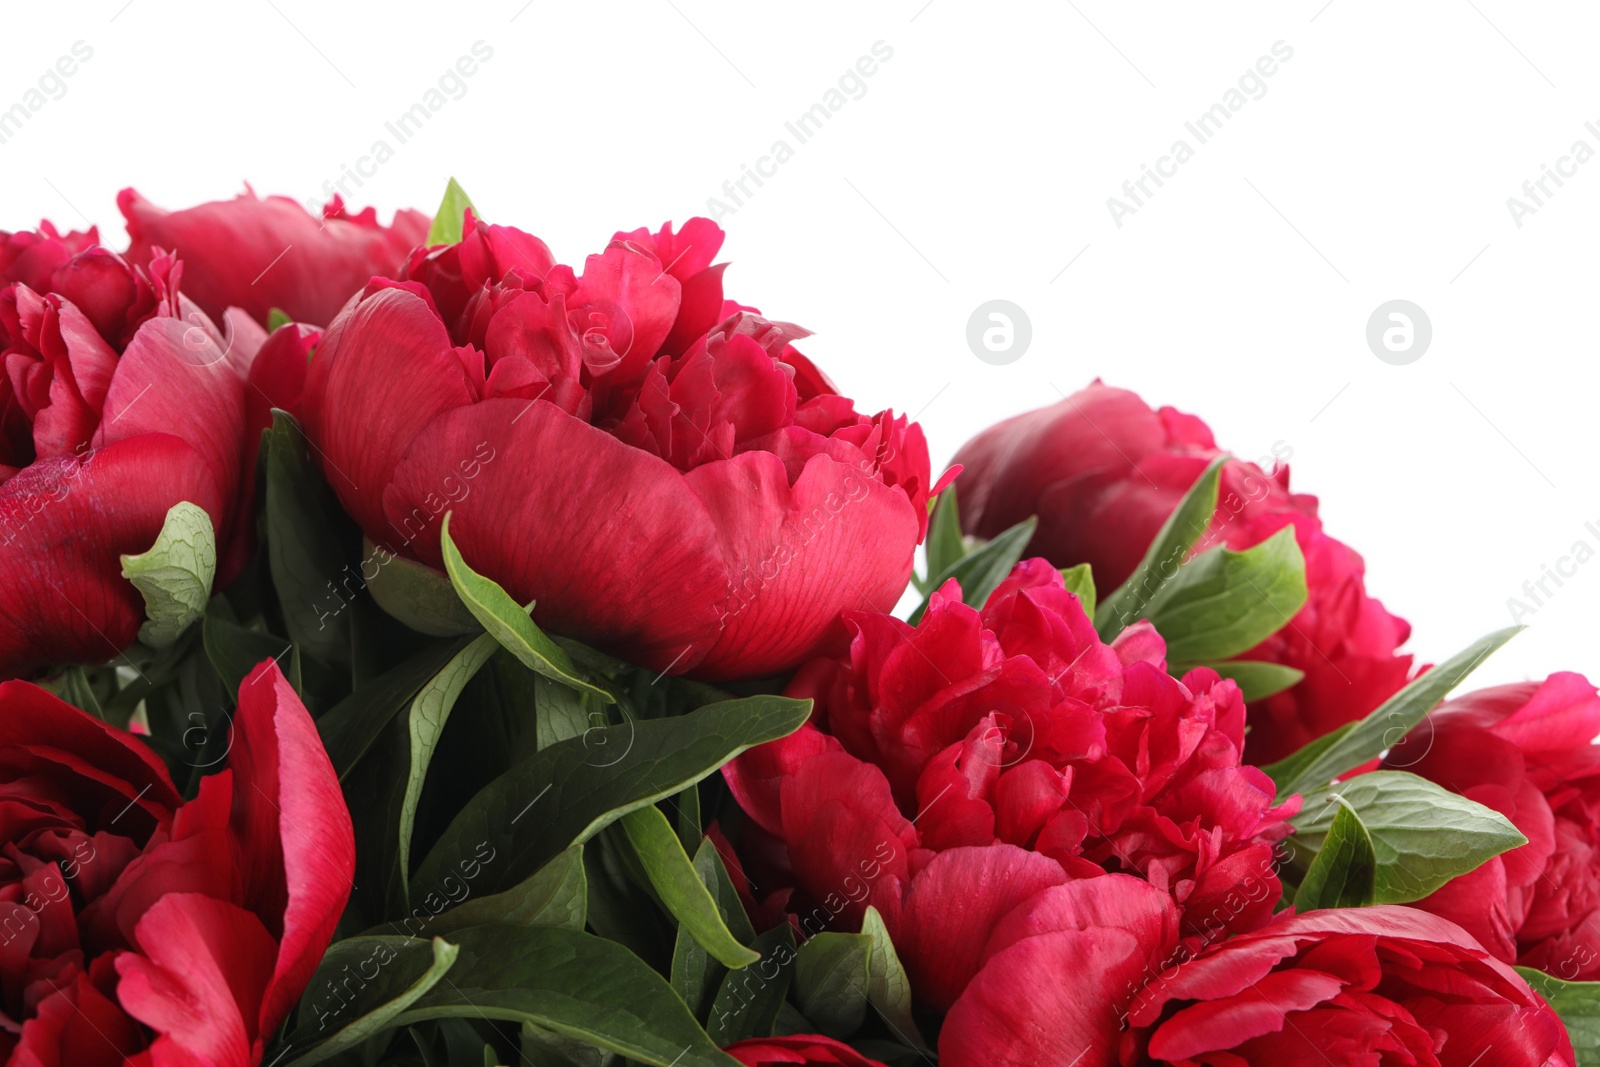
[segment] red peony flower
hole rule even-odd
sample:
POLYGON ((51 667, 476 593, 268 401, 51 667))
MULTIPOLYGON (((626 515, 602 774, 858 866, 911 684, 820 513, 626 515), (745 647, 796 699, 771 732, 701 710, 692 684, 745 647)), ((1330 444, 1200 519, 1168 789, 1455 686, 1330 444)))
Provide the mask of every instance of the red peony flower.
POLYGON ((92 226, 87 233, 75 231, 63 235, 47 220, 41 222, 38 231, 0 232, 0 286, 21 282, 37 292, 52 290, 55 272, 75 256, 99 244, 98 230, 92 226))
MULTIPOLYGON (((1494 958, 1457 926, 1410 907, 1383 906, 1285 915, 1269 927, 1222 942, 1151 977, 1133 1000, 1118 1059, 1085 1059, 1083 1063, 1188 1067, 1279 1067, 1284 1064, 1415 1065, 1441 1067, 1572 1067, 1575 1055, 1561 1021, 1516 972, 1494 958)), ((1034 996, 1024 989, 1012 1005, 997 1005, 1006 1013, 981 1020, 991 1034, 1020 1019, 1048 1019, 1050 1010, 1082 1002, 1069 996, 1034 996)), ((1018 1058, 1000 1041, 969 1025, 973 1051, 996 1050, 989 1058, 949 1060, 949 1066, 1031 1064, 1052 1061, 1018 1058)), ((1081 980, 1066 983, 1078 997, 1105 995, 1103 985, 1088 986, 1081 980)))
POLYGON ((930 472, 921 429, 890 413, 861 416, 789 342, 805 332, 723 303, 720 266, 710 265, 723 233, 706 219, 691 220, 680 232, 620 234, 577 275, 531 234, 470 220, 462 243, 414 253, 402 281, 376 281, 332 324, 312 363, 306 391, 307 425, 339 498, 374 542, 435 567, 441 566, 439 524, 453 510, 452 532, 466 560, 523 601, 536 601, 539 624, 657 669, 717 678, 762 676, 790 668, 818 649, 846 606, 887 610, 903 591, 925 525, 930 472))
POLYGON ((186 265, 186 291, 207 315, 218 319, 230 307, 240 308, 265 327, 273 307, 299 322, 323 326, 374 276, 390 275, 404 263, 408 252, 425 239, 430 223, 428 217, 410 209, 398 212, 390 226, 380 225, 373 207, 351 215, 337 194, 316 217, 291 199, 277 195, 259 199, 251 190, 231 200, 210 202, 174 212, 159 208, 129 187, 117 196, 131 241, 128 257, 144 265, 162 249, 174 251, 186 265))
POLYGON ((197 797, 184 803, 160 762, 137 741, 25 682, 0 684, 0 930, 0 1059, 19 1067, 190 1064, 253 1067, 305 987, 326 948, 350 891, 354 865, 354 834, 338 783, 310 716, 275 665, 266 661, 242 683, 226 769, 202 779, 197 797))
POLYGON ((1273 851, 1299 801, 1273 808, 1273 785, 1260 770, 1239 764, 1244 711, 1236 685, 1200 668, 1179 681, 1164 672, 1162 641, 1146 623, 1133 627, 1112 646, 1104 645, 1056 569, 1038 558, 1020 564, 980 611, 964 606, 954 581, 938 592, 917 628, 885 615, 847 614, 854 639, 845 657, 813 661, 798 674, 788 693, 816 699, 813 721, 796 734, 741 755, 723 773, 750 820, 740 848, 766 898, 751 910, 758 920, 789 919, 804 937, 828 927, 856 929, 869 904, 881 912, 922 1004, 952 1012, 983 967, 1007 915, 1054 888, 1086 879, 1116 895, 1149 891, 1168 902, 1151 914, 1171 915, 1172 938, 1196 945, 1268 922, 1281 893, 1273 851))
POLYGON ((1025 898, 1000 914, 976 952, 974 977, 946 1015, 938 1036, 942 1067, 1130 1067, 1148 1062, 1131 1055, 1126 1010, 1139 991, 1169 966, 1178 937, 1178 913, 1170 897, 1149 884, 1123 874, 1069 881, 1025 898))
MULTIPOLYGON (((1035 514, 1040 522, 1028 550, 1064 567, 1089 562, 1099 591, 1107 595, 1129 577, 1166 519, 1219 451, 1210 431, 1201 420, 1168 407, 1153 410, 1133 393, 1096 383, 1059 403, 1001 422, 967 443, 953 461, 964 468, 958 483, 963 525, 969 533, 989 538, 1035 514)), ((1295 687, 1256 702, 1250 709, 1249 762, 1263 764, 1285 757, 1315 738, 1367 714, 1407 683, 1413 658, 1395 652, 1409 637, 1410 626, 1365 593, 1363 560, 1356 552, 1323 532, 1315 497, 1289 492, 1286 465, 1268 475, 1255 465, 1237 460, 1224 467, 1218 509, 1203 547, 1219 543, 1237 551, 1254 546, 1290 524, 1306 560, 1309 600, 1289 625, 1238 658, 1279 663, 1305 672, 1295 687)))
POLYGON ((260 431, 271 425, 271 410, 279 409, 299 415, 302 409, 309 362, 316 345, 321 342, 322 331, 299 324, 288 324, 271 333, 251 367, 247 395, 248 423, 247 431, 253 439, 258 438, 260 431))
POLYGON ((824 1036, 803 1034, 742 1041, 727 1047, 725 1051, 747 1067, 776 1067, 780 1065, 806 1065, 810 1067, 884 1067, 880 1062, 864 1056, 845 1044, 824 1036))
POLYGON ((1600 695, 1588 680, 1576 673, 1557 673, 1541 683, 1519 683, 1475 692, 1443 704, 1388 753, 1384 767, 1413 772, 1503 813, 1529 839, 1528 844, 1494 858, 1414 905, 1458 923, 1500 960, 1533 967, 1569 981, 1600 979, 1600 752, 1590 743, 1600 732, 1600 695))
MULTIPOLYGON (((13 259, 9 268, 47 287, 38 290, 6 273, 0 281, 0 561, 0 678, 29 674, 50 663, 106 661, 133 642, 145 612, 142 594, 121 575, 120 554, 145 552, 159 536, 169 508, 184 500, 200 506, 211 517, 220 554, 219 579, 225 580, 247 557, 251 524, 240 519, 245 377, 264 333, 245 318, 231 317, 226 336, 179 293, 180 264, 162 254, 142 268, 43 224, 28 253, 13 259)), ((7 236, 7 248, 26 246, 21 234, 7 236)))

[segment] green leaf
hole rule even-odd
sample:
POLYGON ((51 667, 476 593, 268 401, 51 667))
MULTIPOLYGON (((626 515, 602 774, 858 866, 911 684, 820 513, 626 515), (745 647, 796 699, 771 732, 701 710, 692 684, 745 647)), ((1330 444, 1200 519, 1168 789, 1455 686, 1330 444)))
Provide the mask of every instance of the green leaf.
POLYGON ((891 1031, 903 1043, 925 1053, 931 1051, 922 1038, 912 1015, 912 995, 909 979, 899 958, 883 920, 875 907, 869 905, 863 917, 861 933, 871 939, 872 945, 869 960, 869 982, 866 991, 869 1003, 875 1008, 891 1031))
POLYGON ((462 240, 464 234, 465 212, 471 208, 476 216, 476 209, 456 179, 451 177, 424 244, 431 246, 456 244, 462 240))
POLYGON ((535 700, 535 728, 537 747, 542 749, 563 741, 584 736, 592 727, 609 723, 602 704, 589 694, 579 692, 541 675, 533 675, 535 700))
POLYGON ((1471 872, 1492 857, 1525 844, 1527 840, 1503 814, 1408 772, 1376 771, 1336 784, 1324 795, 1325 803, 1313 804, 1293 820, 1295 849, 1320 847, 1346 812, 1363 827, 1377 868, 1372 903, 1385 904, 1409 903, 1428 896, 1453 878, 1471 872))
POLYGON ((483 628, 458 596, 447 575, 425 564, 396 555, 364 538, 362 558, 373 560, 379 564, 366 586, 383 612, 414 630, 427 635, 450 637, 476 633, 483 628))
POLYGON ((439 1057, 435 1054, 428 1036, 424 1034, 421 1028, 413 1026, 407 1028, 407 1033, 412 1039, 422 1059, 422 1067, 447 1067, 448 1059, 442 1063, 439 1057))
POLYGON ((63 671, 57 678, 44 686, 64 701, 100 719, 106 720, 106 715, 89 676, 89 668, 81 666, 72 666, 63 671))
POLYGON ((1109 643, 1126 627, 1144 616, 1144 608, 1177 573, 1179 568, 1209 527, 1217 507, 1220 473, 1229 456, 1218 456, 1202 473, 1163 525, 1130 577, 1098 606, 1094 621, 1102 639, 1109 643))
MULTIPOLYGON (((483 1020, 445 1019, 409 1026, 405 1029, 422 1057, 420 1067, 476 1067, 487 1062, 497 1067, 502 1063, 477 1027, 487 1027, 483 1020)), ((351 1067, 358 1062, 378 1062, 373 1055, 374 1051, 387 1045, 391 1054, 400 1051, 400 1046, 390 1044, 389 1038, 374 1042, 363 1054, 353 1054, 340 1061, 340 1067, 351 1067)), ((419 1067, 413 1059, 384 1057, 380 1062, 391 1067, 401 1064, 411 1067, 419 1067)), ((264 1060, 263 1067, 273 1067, 269 1060, 264 1060)), ((539 1060, 532 1067, 544 1067, 539 1060)))
POLYGON ((490 869, 485 891, 497 891, 522 880, 568 846, 584 841, 631 810, 650 805, 695 783, 750 747, 787 735, 800 727, 810 713, 810 702, 765 695, 711 704, 683 716, 591 728, 585 735, 541 749, 486 785, 459 813, 416 872, 417 880, 432 884, 484 843, 500 858, 485 863, 490 869))
POLYGON ((293 646, 281 638, 242 627, 217 614, 208 613, 202 624, 202 640, 208 658, 222 680, 226 693, 236 697, 245 678, 264 660, 275 659, 298 691, 301 685, 289 653, 293 646))
POLYGON ((1373 843, 1361 821, 1350 807, 1336 799, 1333 805, 1337 812, 1333 818, 1323 846, 1312 863, 1294 898, 1294 905, 1298 912, 1327 908, 1362 907, 1375 903, 1377 867, 1373 843))
POLYGON ((139 640, 155 649, 170 647, 187 628, 205 614, 217 565, 215 534, 211 519, 201 507, 185 500, 170 507, 157 540, 146 553, 121 555, 122 576, 132 582, 144 598, 147 618, 139 630, 139 640))
POLYGON ((680 841, 685 851, 698 848, 704 837, 702 822, 699 789, 697 785, 687 788, 668 801, 675 811, 677 816, 675 826, 680 841))
POLYGON ((785 1001, 780 1007, 773 1028, 773 1037, 782 1037, 794 1035, 816 1034, 818 1028, 797 1009, 791 1001, 785 1001))
POLYGON ((1516 970, 1543 999, 1553 1008, 1564 1023, 1575 1052, 1577 1067, 1600 1067, 1600 982, 1580 982, 1566 981, 1531 968, 1517 966, 1516 970))
POLYGON ((337 505, 310 456, 309 445, 297 422, 286 412, 273 411, 273 424, 265 433, 265 516, 268 565, 290 639, 306 652, 328 663, 348 661, 350 616, 345 609, 365 585, 366 556, 360 571, 351 571, 339 549, 339 532, 329 517, 338 514, 337 505))
POLYGON ((1094 619, 1097 602, 1097 592, 1092 575, 1091 564, 1083 563, 1061 571, 1066 588, 1078 597, 1085 613, 1089 618, 1094 619))
POLYGON ((588 927, 593 933, 623 945, 661 972, 670 975, 670 957, 680 928, 668 922, 621 828, 613 823, 597 833, 583 846, 588 890, 587 904, 588 927))
POLYGON ((713 840, 706 837, 697 849, 694 860, 695 868, 717 902, 721 916, 732 934, 742 944, 750 944, 755 940, 756 934, 740 896, 728 872, 726 859, 713 840))
MULTIPOLYGON (((358 691, 380 678, 384 673, 401 665, 414 656, 422 654, 433 642, 426 636, 404 626, 381 609, 372 597, 358 598, 351 606, 349 627, 351 647, 348 675, 351 691, 358 691)), ((481 630, 474 619, 470 633, 474 636, 481 630)))
POLYGON ((1446 662, 1428 670, 1363 719, 1309 744, 1307 748, 1263 769, 1277 784, 1280 797, 1321 789, 1338 776, 1379 756, 1383 752, 1403 742, 1407 734, 1452 690, 1496 650, 1523 628, 1518 625, 1486 635, 1446 662))
POLYGON ((269 334, 284 326, 292 323, 293 319, 283 310, 277 307, 269 308, 267 329, 269 334))
POLYGON ((582 678, 568 654, 537 627, 529 616, 498 584, 472 570, 465 562, 449 534, 452 513, 447 513, 441 527, 441 544, 446 569, 452 584, 461 600, 489 633, 528 668, 547 677, 610 702, 613 698, 607 692, 582 678))
MULTIPOLYGON (((664 980, 624 947, 588 934, 557 928, 497 924, 460 930, 450 939, 460 952, 450 975, 392 1017, 388 1024, 397 1028, 428 1019, 467 1018, 529 1024, 558 1035, 579 1040, 655 1067, 732 1067, 737 1062, 714 1046, 664 980)), ((335 983, 327 961, 320 967, 308 994, 314 1013, 334 989, 333 1005, 348 1004, 342 1011, 363 1016, 392 1000, 426 970, 431 952, 427 942, 398 936, 351 939, 369 953, 359 960, 373 963, 376 974, 364 983, 335 983)), ((319 1039, 315 1017, 305 1021, 303 1010, 301 1028, 288 1035, 294 1047, 319 1039)), ((369 970, 358 965, 354 971, 365 977, 369 970)))
POLYGON ((770 1037, 793 978, 796 951, 792 926, 785 922, 756 938, 755 944, 759 952, 759 962, 728 972, 714 1000, 706 1028, 708 1034, 720 1047, 748 1038, 770 1037))
MULTIPOLYGON (((698 1019, 705 1019, 726 968, 709 957, 705 949, 684 927, 679 925, 670 970, 672 985, 698 1019)), ((694 870, 717 903, 720 918, 741 945, 755 941, 755 933, 714 842, 707 837, 700 842, 693 860, 694 870)))
POLYGON ((574 1039, 557 1035, 531 1024, 524 1024, 521 1031, 520 1053, 524 1059, 517 1061, 517 1067, 622 1067, 623 1061, 615 1054, 574 1039))
POLYGON ((499 647, 491 635, 483 634, 471 642, 423 686, 411 703, 407 716, 410 745, 410 755, 406 786, 398 814, 398 868, 405 898, 409 908, 410 894, 409 874, 412 837, 416 814, 428 768, 447 720, 463 688, 499 647))
POLYGON ((86 672, 102 702, 105 721, 120 728, 129 728, 133 719, 141 719, 150 732, 149 741, 170 761, 179 790, 190 796, 204 774, 222 769, 233 740, 231 712, 239 693, 227 691, 219 674, 203 651, 204 623, 199 634, 193 629, 155 662, 140 666, 143 675, 116 691, 116 668, 86 672), (180 658, 175 662, 166 658, 175 652, 180 658))
MULTIPOLYGON (((1308 743, 1294 753, 1275 763, 1262 768, 1277 783, 1298 780, 1305 770, 1318 762, 1356 726, 1355 722, 1347 723, 1308 743)), ((1280 800, 1294 794, 1286 793, 1280 784, 1278 796, 1280 800)))
POLYGON ((697 1019, 703 1023, 707 1020, 713 997, 727 971, 725 967, 715 961, 684 927, 680 926, 677 933, 668 974, 672 987, 697 1019))
POLYGON ((843 1039, 856 1032, 864 1022, 870 978, 869 965, 874 939, 864 934, 824 931, 809 938, 798 950, 793 988, 795 1005, 827 1036, 843 1039))
MULTIPOLYGON (((314 1048, 288 1062, 288 1067, 310 1067, 358 1045, 368 1038, 394 1024, 394 1019, 432 989, 456 961, 460 950, 436 936, 432 944, 432 959, 421 974, 386 1003, 376 1003, 314 1048)), ((369 960, 365 945, 359 943, 362 938, 333 945, 323 959, 317 977, 325 973, 338 974, 339 963, 364 963, 369 960)), ((350 1017, 340 1011, 334 1011, 333 1017, 350 1017)))
POLYGON ((671 824, 657 806, 650 805, 633 810, 622 817, 622 825, 649 879, 667 910, 718 961, 731 968, 745 967, 759 959, 760 955, 740 944, 724 924, 716 903, 706 885, 702 882, 671 824))
POLYGON ((435 642, 420 653, 361 686, 353 693, 332 707, 317 720, 318 731, 339 778, 343 780, 378 739, 384 729, 414 698, 419 691, 471 643, 471 639, 435 642))
POLYGON ((926 544, 926 563, 929 580, 951 569, 967 552, 961 531, 956 490, 952 484, 940 496, 930 521, 926 544))
POLYGON ((586 923, 587 888, 582 845, 572 845, 534 874, 509 890, 491 895, 470 898, 432 918, 421 932, 431 935, 448 935, 459 929, 493 923, 506 923, 531 926, 552 926, 581 931, 586 923))
MULTIPOLYGON (((370 1037, 394 1024, 394 1019, 432 989, 452 967, 459 955, 459 948, 436 937, 431 943, 431 959, 421 974, 405 987, 396 989, 393 998, 386 1001, 363 1001, 365 1009, 359 1016, 345 1012, 341 1001, 334 999, 327 1013, 318 1015, 319 1030, 325 1029, 328 1022, 349 1017, 349 1022, 309 1051, 288 1062, 287 1067, 310 1067, 362 1043, 370 1037)), ((313 992, 318 988, 316 979, 339 973, 341 966, 360 968, 361 964, 373 963, 371 939, 356 938, 334 944, 326 953, 311 986, 313 992)))
POLYGON ((981 608, 995 588, 1005 579, 1022 555, 1038 524, 1037 517, 1030 517, 962 557, 948 567, 931 578, 928 586, 929 596, 909 617, 910 625, 916 625, 928 607, 932 594, 951 578, 957 579, 963 592, 963 600, 967 605, 981 608))
POLYGON ((1209 667, 1223 677, 1234 680, 1239 686, 1245 701, 1256 701, 1293 687, 1303 679, 1304 671, 1276 663, 1257 661, 1225 660, 1172 666, 1171 674, 1181 677, 1190 668, 1198 666, 1209 667))
POLYGON ((1143 613, 1166 641, 1169 661, 1182 662, 1222 659, 1247 651, 1288 624, 1306 601, 1305 561, 1296 541, 1293 526, 1287 526, 1254 547, 1238 553, 1222 547, 1211 549, 1184 563, 1147 604, 1143 613))

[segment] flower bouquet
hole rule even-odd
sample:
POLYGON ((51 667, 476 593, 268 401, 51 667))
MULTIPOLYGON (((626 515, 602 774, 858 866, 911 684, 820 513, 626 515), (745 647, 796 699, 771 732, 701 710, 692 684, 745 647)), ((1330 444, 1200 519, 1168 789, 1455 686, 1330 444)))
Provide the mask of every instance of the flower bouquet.
POLYGON ((169 213, 125 189, 128 249, 111 251, 93 230, 0 232, 0 844, 0 1061, 19 1067, 891 1065, 1109 1067, 1317 1064, 1561 1067, 1600 1060, 1600 692, 1575 672, 1447 698, 1514 628, 1430 666, 1402 651, 1410 628, 1367 591, 1361 556, 1325 531, 1316 498, 1291 489, 1286 453, 1251 463, 1222 451, 1201 419, 1100 383, 980 433, 940 472, 915 421, 858 409, 802 350, 808 331, 727 296, 715 222, 623 231, 574 267, 525 230, 483 219, 453 181, 433 219, 246 196, 169 213))

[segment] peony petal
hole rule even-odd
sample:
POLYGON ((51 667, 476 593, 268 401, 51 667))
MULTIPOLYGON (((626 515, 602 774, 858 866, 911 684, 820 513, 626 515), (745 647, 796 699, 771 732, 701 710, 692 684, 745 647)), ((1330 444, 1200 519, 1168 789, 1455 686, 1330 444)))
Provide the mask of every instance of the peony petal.
MULTIPOLYGON (((1590 744, 1600 733, 1600 695, 1584 675, 1571 672, 1558 672, 1549 676, 1518 709, 1494 727, 1495 733, 1515 743, 1526 752, 1544 754, 1557 761, 1572 749, 1590 744)), ((1463 699, 1470 702, 1476 693, 1463 699)))
MULTIPOLYGON (((147 434, 173 434, 188 443, 205 461, 224 500, 232 502, 241 478, 245 384, 210 331, 201 326, 170 318, 154 318, 143 324, 123 354, 106 398, 96 446, 101 447, 147 434)), ((208 509, 220 539, 228 534, 230 511, 208 509)))
POLYGON ((1181 960, 1179 966, 1159 972, 1139 987, 1129 1006, 1129 1018, 1136 1027, 1156 1025, 1169 1002, 1189 1000, 1205 1001, 1233 997, 1266 977, 1283 961, 1294 956, 1299 946, 1293 937, 1260 935, 1236 938, 1224 943, 1227 949, 1193 959, 1181 960))
MULTIPOLYGON (((202 777, 198 797, 182 805, 168 828, 169 840, 157 839, 129 862, 103 896, 89 901, 78 914, 84 943, 90 950, 120 948, 137 943, 137 925, 152 906, 169 894, 193 894, 235 902, 239 897, 239 870, 231 855, 227 826, 231 805, 231 771, 202 777)), ((128 820, 118 818, 113 827, 122 828, 128 820)))
POLYGON ((840 743, 808 722, 793 734, 753 748, 724 766, 722 773, 741 808, 768 832, 776 835, 782 833, 781 791, 784 782, 794 776, 807 761, 824 753, 842 751, 840 743))
POLYGON ((175 212, 164 211, 130 188, 117 196, 131 241, 129 257, 139 263, 147 262, 156 247, 174 251, 185 264, 184 290, 214 319, 230 306, 239 306, 264 325, 272 308, 279 308, 296 321, 320 325, 329 323, 349 297, 360 290, 374 275, 387 276, 400 269, 410 248, 423 240, 429 225, 428 218, 415 211, 398 211, 391 226, 380 226, 372 209, 350 216, 337 197, 315 217, 287 196, 257 198, 252 191, 229 201, 210 202, 175 212))
POLYGON ((1167 431, 1160 418, 1136 394, 1097 383, 1056 404, 999 423, 964 446, 953 461, 964 468, 957 482, 964 528, 989 538, 1037 513, 1041 523, 1025 554, 1062 560, 1092 561, 1096 583, 1104 594, 1124 582, 1184 490, 1157 492, 1135 474, 1137 464, 1147 455, 1167 445, 1167 431), (1101 508, 1117 511, 1116 537, 1104 538, 1105 527, 1089 521, 1101 508), (1024 449, 1028 455, 1057 458, 1055 462, 1018 462, 1024 449))
MULTIPOLYGON (((346 508, 370 537, 402 543, 397 533, 388 534, 383 508, 383 492, 414 439, 435 416, 473 402, 477 395, 442 323, 423 299, 406 289, 383 288, 358 302, 329 329, 310 364, 305 390, 306 428, 321 452, 325 474, 346 508)), ((425 492, 440 493, 444 488, 431 483, 425 492)))
POLYGON ((752 1039, 736 1042, 724 1050, 740 1063, 750 1067, 773 1067, 786 1064, 805 1065, 812 1067, 885 1067, 879 1061, 868 1058, 844 1043, 825 1036, 812 1034, 796 1034, 752 1039))
POLYGON ((144 616, 144 601, 135 587, 121 576, 120 555, 147 551, 160 534, 169 508, 180 501, 192 501, 214 517, 225 515, 224 497, 202 456, 179 438, 159 433, 136 437, 78 456, 38 462, 0 487, 0 678, 29 674, 50 663, 101 663, 117 655, 134 640, 144 616))
MULTIPOLYGON (((292 323, 275 331, 260 348, 249 368, 245 396, 244 444, 242 470, 236 514, 249 514, 255 503, 257 469, 263 434, 272 424, 274 409, 287 411, 298 419, 303 417, 303 398, 310 355, 321 338, 321 331, 292 323)), ((223 546, 219 566, 218 586, 223 588, 249 561, 256 546, 255 523, 236 523, 229 545, 223 546)))
POLYGON ((724 536, 733 594, 722 632, 698 672, 707 677, 760 677, 806 658, 829 636, 843 610, 885 612, 892 608, 906 586, 918 537, 917 517, 902 491, 881 484, 874 476, 820 455, 811 458, 792 488, 778 459, 770 454, 752 452, 697 467, 684 476, 724 536))
POLYGON ((169 893, 148 910, 137 926, 138 951, 117 957, 118 997, 128 1012, 160 1034, 152 1051, 156 1063, 163 1063, 162 1045, 174 1045, 207 1067, 254 1067, 259 1063, 263 1038, 271 1034, 257 1029, 255 1020, 277 947, 256 916, 234 904, 197 894, 169 893))
POLYGON ((245 903, 280 942, 260 1006, 259 1033, 272 1033, 283 1020, 304 989, 328 945, 352 889, 355 864, 354 832, 338 780, 309 713, 273 661, 264 661, 241 684, 230 768, 235 776, 233 820, 237 860, 243 876, 245 903))
POLYGON ((1502 857, 1495 856, 1468 874, 1453 879, 1431 895, 1417 902, 1414 906, 1456 923, 1492 954, 1506 962, 1516 962, 1518 953, 1516 934, 1522 916, 1509 914, 1506 872, 1502 857))
POLYGON ((796 871, 818 907, 799 917, 800 931, 809 937, 825 928, 856 929, 868 904, 876 906, 893 934, 897 927, 904 884, 909 878, 911 854, 918 844, 915 828, 894 805, 886 780, 877 768, 841 751, 828 751, 803 762, 781 786, 782 834, 796 871))
POLYGON ((1209 1052, 1231 1049, 1243 1042, 1262 1035, 1282 1031, 1289 1013, 1308 1010, 1335 997, 1344 986, 1337 977, 1301 968, 1267 974, 1243 993, 1228 998, 1207 1001, 1185 1008, 1166 1021, 1150 1036, 1149 1055, 1171 1061, 1193 1058, 1209 1052))
POLYGON ((1435 1033, 1447 1035, 1439 1058, 1443 1067, 1544 1067, 1572 1067, 1569 1039, 1558 1017, 1541 1002, 1535 1006, 1516 1005, 1511 1003, 1445 1003, 1421 1001, 1414 1004, 1417 1023, 1435 1033))
MULTIPOLYGON (((0 704, 7 712, 0 716, 0 751, 30 750, 71 770, 102 787, 107 795, 102 802, 107 821, 130 806, 145 812, 157 823, 166 823, 181 800, 162 761, 143 743, 61 700, 36 685, 18 681, 0 682, 0 704)), ((94 831, 98 812, 79 809, 94 831)))
MULTIPOLYGON (((140 1026, 113 1000, 96 988, 88 973, 80 971, 39 1002, 32 1017, 22 1024, 20 1041, 7 1062, 8 1067, 121 1067, 138 1062, 137 1055, 146 1046, 147 1036, 140 1026)), ((4 1037, 0 1035, 0 1049, 4 1048, 4 1037)))
POLYGON ((1059 863, 1049 858, 1008 844, 985 847, 962 847, 943 851, 911 879, 901 923, 890 930, 919 998, 942 1011, 954 1003, 981 967, 990 935, 1005 915, 1040 891, 1068 880, 1059 863))
POLYGON ((58 323, 77 390, 89 407, 98 412, 102 409, 118 366, 118 354, 102 338, 93 325, 78 308, 69 303, 63 303, 58 312, 58 323))
POLYGON ((385 528, 403 531, 412 551, 428 564, 441 567, 437 526, 447 511, 454 511, 451 532, 466 561, 478 572, 497 577, 519 602, 537 601, 534 618, 549 631, 594 643, 650 668, 681 673, 695 666, 708 652, 729 585, 710 515, 679 473, 663 462, 541 401, 497 399, 452 411, 434 420, 418 436, 394 474, 385 528))
POLYGON ((681 286, 652 252, 621 242, 613 242, 604 252, 587 258, 578 290, 567 301, 576 330, 581 334, 602 323, 608 338, 608 351, 621 362, 606 371, 620 381, 632 380, 658 352, 672 328, 680 304, 681 286))
POLYGON ((991 957, 949 1010, 939 1036, 940 1067, 1117 1067, 1121 1022, 1117 1001, 1144 966, 1144 948, 1129 930, 1098 928, 1087 930, 1062 930, 1028 938, 991 957))
POLYGON ((672 328, 661 347, 663 354, 678 355, 693 347, 696 342, 714 328, 722 318, 724 263, 683 279, 680 308, 672 328))

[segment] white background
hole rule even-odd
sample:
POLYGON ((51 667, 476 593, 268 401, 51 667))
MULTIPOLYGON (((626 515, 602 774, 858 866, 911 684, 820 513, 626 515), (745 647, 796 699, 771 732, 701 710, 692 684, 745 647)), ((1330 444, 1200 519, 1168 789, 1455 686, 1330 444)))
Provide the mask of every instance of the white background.
MULTIPOLYGON (((1600 19, 1586 5, 1348 0, 1221 4, 1003 3, 951 0, 774 5, 715 0, 347 5, 294 0, 195 3, 107 0, 73 5, 6 4, 0 111, 16 103, 77 40, 94 55, 0 152, 0 229, 97 221, 108 241, 122 241, 113 196, 126 183, 171 208, 254 188, 320 204, 330 182, 385 138, 396 151, 351 198, 355 205, 434 207, 447 176, 457 175, 485 215, 541 234, 565 262, 578 263, 617 230, 707 213, 707 201, 784 138, 795 156, 723 220, 730 296, 817 331, 806 349, 863 408, 908 410, 927 427, 937 465, 981 427, 1101 378, 1206 417, 1223 445, 1248 458, 1288 443, 1297 487, 1320 495, 1328 530, 1365 553, 1371 589, 1415 625, 1412 648, 1434 662, 1509 619, 1507 600, 1582 539, 1600 550, 1596 457, 1595 256, 1600 160, 1589 162, 1518 228, 1506 202, 1581 139, 1600 152, 1600 78, 1592 54, 1600 19), (1008 367, 979 362, 964 341, 969 313, 993 297, 1017 302, 1032 318, 1032 348, 1008 367), (1364 342, 1368 315, 1394 297, 1417 302, 1433 320, 1432 347, 1408 367, 1380 363, 1364 342), (481 39, 494 55, 408 144, 384 131, 481 39), (1200 146, 1182 127, 1219 100, 1279 40, 1294 53, 1212 140, 1200 146), (894 53, 808 144, 784 130, 880 40, 894 53), (1196 156, 1118 229, 1105 202, 1183 136, 1196 156)), ((1532 627, 1478 673, 1481 683, 1576 669, 1600 675, 1600 559, 1593 560, 1526 619, 1532 627)))

